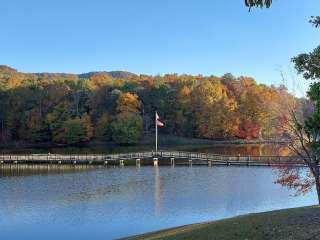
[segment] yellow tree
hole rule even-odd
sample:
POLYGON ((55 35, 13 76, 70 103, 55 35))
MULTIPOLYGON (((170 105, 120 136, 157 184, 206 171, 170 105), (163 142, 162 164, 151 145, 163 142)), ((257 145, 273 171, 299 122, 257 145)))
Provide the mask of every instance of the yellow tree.
POLYGON ((207 80, 202 82, 196 87, 192 93, 192 104, 195 114, 197 125, 197 132, 200 137, 209 138, 218 138, 235 135, 237 133, 238 125, 238 119, 236 111, 237 107, 236 101, 228 96, 227 92, 227 88, 218 80, 207 80))
POLYGON ((239 109, 241 116, 241 125, 244 137, 247 138, 262 137, 263 128, 266 126, 268 119, 268 111, 265 104, 263 87, 257 85, 254 79, 242 77, 240 79, 241 91, 239 95, 239 109))
POLYGON ((141 103, 139 100, 137 95, 136 94, 128 93, 121 93, 118 98, 117 101, 117 112, 120 113, 125 112, 140 113, 141 103))
POLYGON ((179 135, 190 136, 192 136, 194 131, 194 118, 192 113, 191 102, 191 91, 190 87, 186 86, 184 86, 178 91, 177 96, 177 108, 175 116, 175 120, 176 130, 179 135))
POLYGON ((140 115, 140 110, 141 104, 139 100, 137 95, 129 93, 121 93, 118 98, 117 103, 117 115, 115 119, 111 124, 112 134, 112 138, 116 143, 126 145, 136 144, 140 139, 142 135, 143 131, 143 123, 142 118, 140 115))
POLYGON ((87 84, 89 88, 95 89, 96 88, 100 88, 106 86, 111 86, 113 84, 113 80, 108 74, 98 73, 90 77, 86 84, 87 84))
POLYGON ((81 127, 83 128, 84 132, 84 141, 88 141, 92 138, 94 133, 94 129, 92 125, 90 115, 88 113, 84 113, 81 117, 81 127))

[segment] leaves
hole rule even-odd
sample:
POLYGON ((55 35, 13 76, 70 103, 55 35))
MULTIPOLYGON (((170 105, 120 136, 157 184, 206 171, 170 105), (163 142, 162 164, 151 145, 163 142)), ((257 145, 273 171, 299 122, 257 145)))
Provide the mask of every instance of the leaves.
POLYGON ((271 6, 272 2, 272 0, 245 0, 245 4, 248 8, 249 6, 249 10, 253 7, 265 7, 269 8, 271 6))
POLYGON ((69 144, 74 144, 82 142, 88 141, 92 138, 93 134, 93 128, 91 123, 90 116, 86 113, 81 116, 81 118, 77 117, 74 119, 70 119, 64 122, 63 131, 64 131, 63 138, 63 142, 69 144))
POLYGON ((116 79, 107 74, 94 73, 85 78, 85 75, 59 74, 24 74, 9 68, 0 68, 0 83, 4 83, 0 92, 0 112, 1 130, 0 135, 2 140, 48 141, 73 144, 90 140, 94 138, 104 141, 115 141, 119 143, 137 143, 144 131, 151 133, 154 129, 154 114, 156 110, 161 114, 166 127, 158 130, 162 133, 191 137, 211 138, 259 138, 282 137, 285 133, 276 127, 288 116, 286 105, 296 100, 282 87, 269 87, 257 84, 255 80, 249 77, 237 78, 228 73, 222 77, 209 77, 171 74, 160 76, 133 75, 128 79, 116 79), (15 79, 16 83, 12 84, 7 79, 15 79), (120 126, 124 127, 125 131, 120 131, 120 126), (127 124, 123 119, 129 120, 127 124))
MULTIPOLYGON (((291 117, 288 121, 287 125, 290 129, 290 148, 297 156, 301 160, 308 166, 308 175, 304 174, 301 175, 298 168, 293 169, 287 168, 280 171, 280 177, 277 182, 290 188, 297 189, 298 193, 304 193, 310 190, 315 183, 316 186, 319 204, 320 202, 320 169, 319 165, 320 155, 320 83, 317 81, 320 80, 320 46, 310 53, 301 54, 294 58, 292 60, 298 73, 303 75, 306 80, 318 80, 311 84, 308 93, 309 100, 314 104, 314 110, 306 117, 299 118, 295 110, 291 110, 291 117)), ((313 22, 317 28, 319 18, 314 18, 313 22)))
POLYGON ((111 139, 111 131, 110 124, 111 120, 109 114, 105 113, 103 115, 98 118, 95 129, 95 137, 98 139, 102 140, 106 140, 107 141, 111 139))
POLYGON ((117 100, 117 111, 118 113, 125 112, 138 113, 140 110, 141 104, 139 100, 138 101, 138 96, 135 94, 127 93, 124 93, 120 94, 117 100))
POLYGON ((319 46, 311 52, 306 54, 306 53, 298 55, 298 56, 293 58, 292 60, 298 73, 303 75, 304 78, 310 80, 308 79, 313 80, 320 79, 320 46, 319 46))
POLYGON ((143 128, 143 121, 140 115, 140 107, 141 105, 137 95, 129 93, 123 93, 119 95, 117 102, 117 115, 111 125, 112 133, 112 139, 117 143, 123 145, 130 145, 138 143, 138 142, 142 136, 143 128))
POLYGON ((117 143, 121 145, 132 145, 138 143, 142 135, 143 128, 142 123, 142 119, 138 114, 127 112, 123 112, 119 114, 118 114, 114 122, 113 121, 111 126, 112 130, 112 139, 117 143))
POLYGON ((300 194, 304 194, 310 191, 314 185, 314 179, 302 168, 292 168, 285 166, 286 167, 281 167, 277 168, 278 179, 274 183, 280 184, 289 188, 290 189, 296 190, 296 194, 298 195, 300 194))
POLYGON ((309 22, 315 27, 317 28, 320 27, 320 16, 312 16, 309 22))

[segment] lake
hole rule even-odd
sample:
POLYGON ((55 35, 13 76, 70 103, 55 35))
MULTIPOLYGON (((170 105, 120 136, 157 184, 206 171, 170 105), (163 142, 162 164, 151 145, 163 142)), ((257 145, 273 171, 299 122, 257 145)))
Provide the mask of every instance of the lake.
POLYGON ((275 169, 264 167, 195 167, 144 167, 106 168, 75 171, 69 169, 65 171, 44 171, 36 173, 12 170, 0 173, 0 239, 113 239, 181 225, 235 216, 241 214, 317 204, 315 191, 302 196, 294 196, 295 192, 274 183, 278 173, 275 169))

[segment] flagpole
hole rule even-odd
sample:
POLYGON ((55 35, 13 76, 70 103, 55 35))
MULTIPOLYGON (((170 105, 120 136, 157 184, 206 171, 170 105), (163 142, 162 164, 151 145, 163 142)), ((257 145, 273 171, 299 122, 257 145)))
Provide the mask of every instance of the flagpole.
POLYGON ((156 155, 158 151, 158 131, 157 116, 157 112, 155 112, 155 131, 156 135, 155 133, 156 137, 156 155))

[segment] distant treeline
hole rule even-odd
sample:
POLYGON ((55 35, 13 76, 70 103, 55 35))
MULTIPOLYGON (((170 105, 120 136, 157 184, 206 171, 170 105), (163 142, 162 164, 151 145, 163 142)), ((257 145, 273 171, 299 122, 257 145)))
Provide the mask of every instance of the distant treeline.
POLYGON ((156 109, 165 125, 160 131, 167 134, 188 137, 196 137, 210 139, 260 139, 280 138, 286 135, 281 126, 285 123, 289 113, 289 107, 298 106, 300 110, 305 108, 305 102, 297 99, 288 93, 284 86, 277 87, 258 84, 251 77, 242 77, 236 78, 230 74, 219 77, 212 76, 208 77, 170 74, 162 76, 137 75, 126 72, 96 72, 78 75, 72 74, 49 74, 43 73, 31 74, 21 73, 6 66, 0 66, 0 140, 4 142, 13 141, 44 142, 51 141, 57 143, 73 144, 92 140, 113 141, 120 144, 136 144, 145 132, 153 131, 154 125, 154 114, 156 109))

